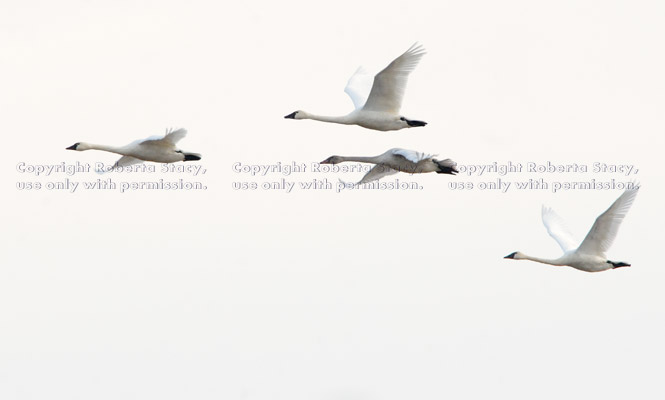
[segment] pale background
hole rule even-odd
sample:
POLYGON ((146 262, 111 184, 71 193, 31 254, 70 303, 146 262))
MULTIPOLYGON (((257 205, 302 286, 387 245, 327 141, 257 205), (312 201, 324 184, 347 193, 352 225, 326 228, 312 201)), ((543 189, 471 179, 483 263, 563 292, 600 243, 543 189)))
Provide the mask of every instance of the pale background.
MULTIPOLYGON (((232 2, 152 1, 4 1, 0 7, 0 107, 4 132, 2 166, 3 193, 0 283, 0 399, 461 399, 662 398, 665 349, 665 269, 662 258, 663 151, 665 127, 665 4, 660 1, 575 1, 547 2, 519 1, 232 2), (636 164, 642 188, 608 256, 634 266, 596 274, 501 258, 516 250, 547 257, 558 257, 560 250, 541 225, 540 204, 551 204, 580 238, 621 191, 451 192, 446 185, 452 180, 481 182, 480 178, 431 175, 390 177, 421 183, 423 191, 321 192, 233 191, 230 182, 249 178, 232 172, 232 163, 261 164, 319 161, 333 154, 374 156, 394 146, 440 154, 464 164, 535 161, 636 164), (100 152, 73 153, 63 149, 77 141, 122 145, 173 126, 190 130, 179 147, 202 153, 208 191, 62 192, 16 190, 18 180, 47 181, 15 171, 17 163, 112 162, 118 157, 100 152), (310 121, 283 120, 283 116, 297 109, 331 115, 348 113, 352 106, 342 89, 359 64, 376 72, 418 40, 428 51, 409 81, 402 113, 429 122, 428 127, 387 133, 310 121)), ((358 175, 329 174, 328 179, 358 180, 358 175)), ((70 179, 97 179, 94 173, 70 179)), ((322 176, 302 173, 302 181, 322 176)))

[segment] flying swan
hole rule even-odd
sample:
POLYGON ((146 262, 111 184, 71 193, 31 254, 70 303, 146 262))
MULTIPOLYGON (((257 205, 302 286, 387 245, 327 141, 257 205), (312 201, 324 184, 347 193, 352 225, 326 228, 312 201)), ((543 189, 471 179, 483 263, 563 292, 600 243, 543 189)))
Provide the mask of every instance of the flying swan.
POLYGON ((639 186, 636 185, 626 190, 604 213, 599 216, 585 238, 577 248, 575 248, 576 241, 564 226, 561 218, 552 209, 542 206, 542 220, 550 236, 556 240, 564 252, 563 256, 552 260, 529 256, 519 252, 514 252, 503 258, 519 260, 529 260, 557 266, 569 266, 586 272, 597 272, 622 267, 627 267, 631 265, 624 262, 616 262, 607 259, 605 254, 609 249, 617 234, 619 226, 626 215, 636 196, 639 186))
POLYGON ((311 119, 320 121, 350 125, 358 125, 365 128, 382 131, 388 131, 414 127, 425 126, 426 122, 408 119, 399 114, 408 78, 409 73, 414 70, 425 51, 421 45, 414 44, 403 54, 397 58, 373 78, 361 67, 355 73, 348 81, 345 91, 350 97, 356 109, 347 115, 334 117, 314 115, 300 110, 284 116, 288 119, 311 119))
POLYGON ((127 145, 119 147, 81 142, 76 143, 65 149, 70 150, 83 151, 92 149, 110 152, 122 155, 122 157, 114 164, 113 168, 120 167, 124 167, 146 161, 150 161, 164 163, 171 163, 181 161, 193 161, 201 159, 201 154, 195 153, 185 152, 176 148, 176 143, 187 135, 187 130, 182 128, 174 131, 167 129, 164 137, 158 136, 152 136, 148 138, 135 141, 127 145))
POLYGON ((376 164, 356 185, 358 185, 378 180, 385 176, 401 172, 412 173, 422 173, 435 172, 443 174, 450 174, 455 175, 458 171, 455 162, 449 159, 440 161, 434 158, 436 155, 429 154, 397 148, 393 148, 380 155, 372 157, 342 156, 331 156, 319 164, 337 164, 343 162, 351 161, 376 164))

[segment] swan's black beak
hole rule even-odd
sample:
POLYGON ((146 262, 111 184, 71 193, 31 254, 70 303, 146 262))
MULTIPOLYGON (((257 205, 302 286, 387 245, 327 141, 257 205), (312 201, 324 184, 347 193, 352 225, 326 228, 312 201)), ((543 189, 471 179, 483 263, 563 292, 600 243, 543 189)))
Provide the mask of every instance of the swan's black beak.
POLYGON ((504 257, 504 259, 514 259, 515 256, 517 252, 514 252, 504 257))
POLYGON ((66 148, 68 150, 77 150, 77 148, 80 143, 81 142, 78 142, 71 146, 66 148))
POLYGON ((295 116, 297 112, 298 111, 294 112, 285 116, 284 118, 287 119, 295 119, 295 116))

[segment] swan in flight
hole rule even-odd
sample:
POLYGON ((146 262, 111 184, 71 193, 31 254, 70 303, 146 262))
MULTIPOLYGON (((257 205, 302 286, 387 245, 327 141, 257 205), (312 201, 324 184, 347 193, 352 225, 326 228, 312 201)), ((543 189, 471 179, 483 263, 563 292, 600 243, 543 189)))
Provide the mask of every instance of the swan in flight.
POLYGON ((114 164, 113 168, 120 167, 124 167, 145 161, 149 161, 165 163, 171 163, 181 161, 192 161, 201 159, 201 155, 197 153, 184 152, 176 148, 176 143, 187 135, 187 130, 182 128, 177 130, 171 130, 167 129, 164 137, 158 136, 152 136, 148 138, 135 141, 127 145, 119 147, 79 142, 65 149, 70 150, 83 151, 92 149, 110 152, 122 155, 122 157, 114 164))
POLYGON ((604 213, 599 216, 585 238, 577 248, 575 248, 576 242, 563 224, 561 218, 552 209, 542 206, 542 220, 550 236, 555 239, 565 253, 557 259, 545 259, 526 255, 520 252, 514 252, 503 258, 519 260, 529 260, 557 266, 569 266, 586 272, 595 272, 622 267, 631 266, 627 263, 608 260, 605 255, 617 235, 619 226, 626 215, 636 196, 640 186, 636 185, 627 189, 604 213))
POLYGON ((399 113, 409 74, 415 68, 425 52, 424 48, 418 44, 414 44, 403 54, 390 63, 387 67, 372 78, 361 66, 349 80, 344 92, 349 95, 356 109, 347 115, 334 117, 314 115, 300 110, 284 116, 288 119, 308 119, 350 125, 357 125, 370 129, 382 131, 388 131, 414 127, 425 126, 426 122, 408 119, 399 113))
POLYGON ((337 164, 343 162, 351 161, 376 164, 356 185, 358 185, 378 180, 385 176, 401 172, 412 173, 422 173, 435 172, 443 174, 455 174, 459 172, 456 168, 456 163, 449 159, 440 161, 434 158, 436 155, 427 154, 419 152, 397 148, 393 148, 380 155, 372 157, 340 156, 331 156, 319 164, 337 164))

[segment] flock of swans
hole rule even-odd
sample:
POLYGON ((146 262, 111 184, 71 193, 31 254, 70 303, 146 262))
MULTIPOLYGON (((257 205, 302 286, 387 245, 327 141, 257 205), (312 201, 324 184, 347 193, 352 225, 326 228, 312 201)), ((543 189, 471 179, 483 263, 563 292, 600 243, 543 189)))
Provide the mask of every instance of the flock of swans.
MULTIPOLYGON (((345 90, 350 97, 355 107, 354 111, 344 116, 320 116, 300 110, 288 114, 283 118, 296 120, 307 119, 339 124, 356 125, 377 131, 389 131, 426 126, 427 122, 407 118, 399 113, 409 74, 413 71, 425 53, 423 46, 415 44, 372 78, 361 66, 349 80, 345 90)), ((636 196, 639 186, 628 188, 603 214, 598 217, 583 241, 575 248, 576 243, 558 215, 552 209, 543 207, 542 220, 548 232, 557 242, 565 253, 557 259, 547 259, 530 256, 520 252, 514 252, 503 258, 517 260, 528 260, 558 266, 569 266, 582 271, 595 272, 630 266, 628 263, 608 260, 605 255, 617 235, 619 226, 626 215, 636 196)), ((450 159, 436 160, 435 155, 397 148, 393 148, 377 156, 366 157, 358 156, 331 156, 320 164, 335 164, 349 161, 376 164, 356 185, 368 183, 399 172, 414 174, 434 172, 441 174, 457 174, 456 163, 450 159)), ((201 155, 176 149, 176 145, 187 133, 186 129, 168 130, 164 137, 154 136, 119 147, 78 142, 66 150, 83 151, 92 149, 121 154, 120 158, 113 167, 123 167, 147 161, 166 163, 201 160, 201 155)))

